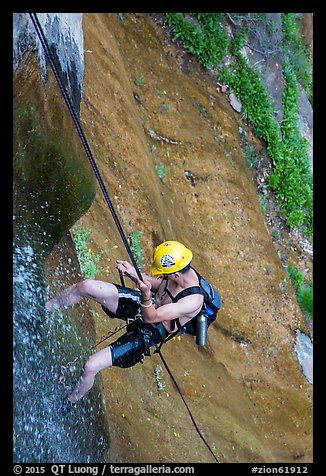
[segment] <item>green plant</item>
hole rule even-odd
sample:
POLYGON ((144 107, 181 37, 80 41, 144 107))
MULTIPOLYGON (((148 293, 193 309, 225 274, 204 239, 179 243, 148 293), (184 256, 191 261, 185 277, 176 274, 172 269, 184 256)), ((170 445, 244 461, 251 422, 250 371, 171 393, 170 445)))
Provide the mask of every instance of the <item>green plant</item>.
POLYGON ((298 227, 304 230, 308 236, 312 234, 312 211, 313 207, 312 186, 312 178, 308 159, 307 146, 307 141, 301 137, 298 124, 298 88, 294 71, 290 63, 285 62, 283 70, 285 81, 283 96, 283 120, 281 126, 282 143, 281 152, 281 161, 277 157, 274 159, 275 165, 275 170, 279 178, 276 189, 284 210, 287 216, 287 223, 292 227, 298 227))
POLYGON ((167 172, 171 169, 167 166, 165 166, 165 164, 161 162, 161 163, 155 166, 155 169, 157 174, 162 181, 163 182, 167 181, 166 180, 166 176, 167 172))
POLYGON ((195 55, 200 63, 205 67, 209 67, 220 62, 227 52, 228 40, 228 35, 220 23, 223 14, 211 13, 195 13, 191 15, 197 20, 197 24, 189 17, 187 13, 165 13, 167 24, 173 27, 172 35, 174 39, 181 39, 184 47, 188 52, 195 55))
POLYGON ((307 46, 303 44, 298 22, 299 16, 295 13, 282 13, 282 24, 283 46, 284 54, 287 56, 289 61, 295 72, 297 78, 305 90, 310 100, 312 100, 312 87, 313 83, 312 64, 310 53, 307 46))
POLYGON ((90 236, 90 231, 83 226, 79 224, 72 228, 72 234, 81 271, 81 272, 85 279, 94 279, 94 278, 98 272, 98 269, 96 263, 100 258, 102 252, 98 255, 92 252, 89 245, 91 241, 90 236))
POLYGON ((288 275, 295 290, 296 297, 299 305, 301 309, 307 318, 312 319, 313 317, 313 287, 312 283, 305 283, 304 278, 302 274, 298 269, 293 266, 289 265, 286 269, 288 275))
POLYGON ((303 285, 300 289, 297 295, 297 299, 300 306, 302 310, 308 319, 313 319, 313 286, 311 285, 303 285))
POLYGON ((159 364, 157 364, 154 371, 154 375, 157 387, 158 390, 160 391, 164 390, 165 386, 166 385, 162 382, 163 376, 163 370, 161 365, 159 364))
POLYGON ((139 232, 133 231, 130 237, 129 236, 130 246, 131 250, 135 258, 137 264, 140 269, 144 266, 144 255, 141 246, 140 237, 141 239, 141 232, 139 232))
POLYGON ((140 87, 144 86, 145 82, 144 78, 142 76, 138 76, 134 79, 134 83, 138 86, 140 87))
POLYGON ((288 265, 286 269, 287 273, 288 274, 296 292, 303 286, 304 280, 302 273, 296 268, 290 265, 288 265))

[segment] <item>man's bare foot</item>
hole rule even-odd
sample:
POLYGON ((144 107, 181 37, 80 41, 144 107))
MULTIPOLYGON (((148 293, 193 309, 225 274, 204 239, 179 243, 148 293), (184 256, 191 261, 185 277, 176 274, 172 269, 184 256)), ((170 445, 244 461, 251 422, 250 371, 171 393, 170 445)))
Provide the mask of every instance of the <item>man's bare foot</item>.
POLYGON ((51 312, 59 309, 60 307, 60 306, 55 298, 46 302, 45 305, 46 310, 51 312))

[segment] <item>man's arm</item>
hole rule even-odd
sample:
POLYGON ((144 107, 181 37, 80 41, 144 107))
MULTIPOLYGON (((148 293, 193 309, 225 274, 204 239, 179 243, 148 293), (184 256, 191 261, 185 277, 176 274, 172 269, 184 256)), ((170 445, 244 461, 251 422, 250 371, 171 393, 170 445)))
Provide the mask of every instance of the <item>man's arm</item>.
MULTIPOLYGON (((116 260, 117 264, 116 268, 123 274, 126 272, 138 280, 139 279, 135 269, 134 268, 129 262, 120 260, 116 260)), ((162 277, 155 277, 149 276, 143 273, 141 273, 142 277, 151 283, 151 290, 155 293, 157 292, 162 281, 162 277)))
POLYGON ((142 307, 142 316, 144 321, 148 323, 156 323, 164 321, 170 321, 177 318, 188 318, 190 319, 197 315, 200 310, 202 306, 203 299, 201 295, 192 295, 181 299, 176 303, 167 304, 155 309, 154 305, 147 307, 142 307))
POLYGON ((141 281, 137 278, 137 285, 142 294, 142 300, 143 306, 141 307, 143 320, 148 323, 156 323, 164 321, 169 321, 178 318, 188 318, 190 319, 197 315, 201 308, 203 303, 203 295, 194 294, 183 298, 177 302, 164 305, 156 309, 153 304, 148 303, 150 302, 151 283, 147 280, 141 281))

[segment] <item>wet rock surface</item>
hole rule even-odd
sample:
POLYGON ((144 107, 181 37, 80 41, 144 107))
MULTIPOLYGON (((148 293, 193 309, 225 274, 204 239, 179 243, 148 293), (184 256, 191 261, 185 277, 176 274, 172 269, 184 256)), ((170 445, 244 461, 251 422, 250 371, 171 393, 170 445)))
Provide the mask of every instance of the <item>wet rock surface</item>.
MULTIPOLYGON (((222 308, 209 330, 207 346, 199 351, 191 335, 171 340, 163 349, 164 355, 206 439, 221 462, 312 462, 312 386, 304 375, 296 353, 297 331, 309 336, 311 332, 299 308, 284 268, 280 249, 276 247, 261 210, 253 177, 245 162, 239 127, 254 141, 250 129, 232 107, 224 93, 217 91, 215 74, 205 70, 170 42, 159 14, 83 14, 85 74, 80 108, 83 127, 97 161, 99 169, 127 234, 138 231, 145 262, 144 271, 149 273, 153 247, 168 238, 181 241, 194 251, 193 266, 216 287, 222 297, 222 308)), ((111 442, 109 453, 103 457, 104 440, 98 453, 84 453, 90 462, 101 457, 112 462, 211 462, 212 458, 195 431, 183 404, 165 370, 160 371, 158 384, 159 355, 155 354, 130 369, 111 368, 103 371, 99 377, 111 442)), ((97 279, 120 282, 114 266, 116 258, 128 258, 99 189, 94 200, 94 178, 77 144, 78 139, 66 116, 59 128, 68 143, 76 141, 72 154, 71 194, 56 207, 52 203, 56 227, 51 230, 57 242, 76 219, 91 232, 90 250, 99 255, 97 279), (82 198, 76 191, 89 190, 82 198)), ((56 269, 72 270, 67 262, 75 253, 71 240, 65 237, 47 258, 46 271, 50 294, 82 277, 76 272, 58 283, 56 269)), ((98 338, 120 323, 105 316, 99 305, 86 301, 71 312, 87 335, 98 338)), ((48 102, 49 90, 46 90, 44 106, 39 109, 53 128, 60 116, 56 104, 48 102)), ((17 96, 26 92, 34 78, 34 67, 25 65, 24 78, 18 83, 17 96)), ((66 169, 55 172, 52 163, 45 163, 42 176, 51 184, 48 173, 55 174, 59 181, 67 178, 66 169)), ((291 241, 282 228, 289 258, 303 260, 300 248, 290 250, 291 241)), ((17 175, 17 182, 27 189, 34 176, 25 172, 17 175)), ((86 398, 91 400, 102 406, 97 385, 86 398)), ((40 230, 49 225, 49 219, 40 222, 40 230)), ((30 189, 43 190, 35 181, 30 189)), ((24 196, 17 185, 16 198, 24 196)), ((52 81, 50 89, 53 93, 57 89, 52 81)), ((27 120, 26 136, 31 129, 27 120)), ((70 327, 66 335, 73 339, 70 327)), ((60 150, 58 157, 67 156, 60 150)), ((77 344, 86 347, 86 341, 77 344)), ((16 153, 15 160, 23 157, 16 153)), ((39 163, 31 161, 33 168, 39 163)))

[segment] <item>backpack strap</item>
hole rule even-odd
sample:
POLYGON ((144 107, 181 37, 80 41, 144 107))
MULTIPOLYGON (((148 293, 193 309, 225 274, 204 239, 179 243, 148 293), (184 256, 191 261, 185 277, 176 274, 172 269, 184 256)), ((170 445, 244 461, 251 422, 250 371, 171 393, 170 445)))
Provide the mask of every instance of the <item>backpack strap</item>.
MULTIPOLYGON (((166 279, 166 281, 164 292, 165 294, 166 292, 174 304, 177 302, 181 299, 189 295, 195 294, 199 294, 204 296, 205 299, 207 295, 207 294, 205 290, 200 286, 192 286, 183 290, 175 296, 172 295, 167 286, 168 285, 168 281, 166 279)), ((178 330, 171 334, 170 335, 167 340, 168 340, 173 337, 180 332, 181 327, 182 327, 178 318, 175 319, 171 320, 170 325, 170 330, 174 329, 176 323, 178 330)))
POLYGON ((176 302, 185 297, 189 295, 196 294, 200 294, 204 296, 205 298, 207 295, 207 293, 199 286, 193 286, 183 290, 175 296, 173 302, 176 302))
MULTIPOLYGON (((193 286, 183 290, 174 297, 169 292, 167 288, 166 290, 168 294, 171 298, 174 303, 178 302, 181 299, 189 295, 198 294, 202 295, 206 298, 206 292, 199 286, 193 286)), ((177 334, 180 330, 182 327, 178 317, 175 319, 171 320, 170 327, 171 330, 174 329, 176 323, 178 329, 173 335, 173 336, 177 334)))
MULTIPOLYGON (((196 294, 200 294, 204 296, 206 299, 207 295, 207 294, 205 290, 200 286, 192 286, 183 290, 175 296, 172 295, 167 286, 168 285, 168 281, 166 280, 165 288, 164 289, 164 293, 167 293, 170 298, 174 304, 180 300, 180 299, 189 295, 196 294)), ((199 278, 199 274, 195 271, 199 278)))

